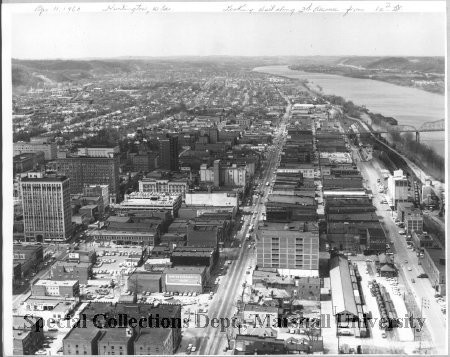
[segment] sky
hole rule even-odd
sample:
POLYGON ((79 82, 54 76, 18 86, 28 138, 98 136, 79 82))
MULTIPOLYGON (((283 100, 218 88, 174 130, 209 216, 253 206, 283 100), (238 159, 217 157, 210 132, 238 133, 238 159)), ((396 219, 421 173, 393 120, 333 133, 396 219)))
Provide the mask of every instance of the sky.
POLYGON ((211 13, 171 13, 150 15, 107 13, 83 13, 76 16, 60 15, 13 14, 11 26, 11 53, 13 58, 36 59, 138 56, 203 56, 207 55, 258 56, 360 55, 367 56, 445 56, 446 19, 444 13, 355 13, 344 16, 340 13, 317 13, 289 15, 285 14, 211 13))

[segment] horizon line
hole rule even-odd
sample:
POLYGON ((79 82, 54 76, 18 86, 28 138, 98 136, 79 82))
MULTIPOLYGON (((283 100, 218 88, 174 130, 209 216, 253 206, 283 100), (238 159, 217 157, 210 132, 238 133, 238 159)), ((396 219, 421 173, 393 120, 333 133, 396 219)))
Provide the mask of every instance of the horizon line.
POLYGON ((353 54, 351 55, 175 55, 163 56, 159 55, 155 56, 147 55, 125 56, 85 57, 71 57, 65 58, 61 57, 47 58, 21 58, 11 57, 11 60, 24 61, 74 61, 104 60, 149 59, 170 59, 193 58, 244 58, 249 59, 268 58, 272 59, 281 58, 302 58, 325 57, 334 57, 338 58, 343 57, 371 57, 375 58, 384 57, 390 57, 405 58, 409 57, 420 58, 446 58, 446 55, 357 55, 353 54))

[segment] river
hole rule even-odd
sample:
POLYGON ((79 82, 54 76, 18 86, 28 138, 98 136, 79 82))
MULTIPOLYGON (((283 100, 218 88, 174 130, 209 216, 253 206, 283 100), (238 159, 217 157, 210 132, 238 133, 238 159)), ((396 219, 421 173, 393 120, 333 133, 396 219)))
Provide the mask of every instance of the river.
MULTIPOLYGON (((357 105, 365 105, 371 112, 393 117, 397 120, 399 125, 411 125, 418 128, 424 123, 445 118, 445 96, 428 92, 413 88, 400 86, 380 81, 347 77, 320 73, 312 73, 300 71, 290 70, 287 65, 275 65, 254 68, 255 71, 297 79, 308 80, 310 88, 319 91, 318 85, 322 88, 322 93, 336 95, 352 101, 357 105)), ((440 132, 420 133, 420 141, 432 147, 441 155, 445 156, 445 132, 440 132)))

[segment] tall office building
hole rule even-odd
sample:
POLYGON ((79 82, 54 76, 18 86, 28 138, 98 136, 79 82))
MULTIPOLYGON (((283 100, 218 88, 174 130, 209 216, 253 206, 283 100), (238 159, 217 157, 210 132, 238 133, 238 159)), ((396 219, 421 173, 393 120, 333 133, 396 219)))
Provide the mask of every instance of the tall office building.
POLYGON ((26 241, 65 241, 71 237, 72 231, 69 178, 65 176, 46 176, 41 173, 30 173, 27 177, 23 178, 20 183, 23 209, 24 231, 26 241))
POLYGON ((119 147, 113 148, 84 148, 79 150, 77 155, 63 158, 58 158, 53 164, 52 168, 61 174, 68 176, 70 179, 70 190, 72 194, 82 193, 85 185, 108 185, 109 187, 111 204, 119 201, 119 168, 120 164, 119 151, 119 147))
POLYGON ((171 136, 160 141, 160 167, 172 171, 179 171, 178 148, 178 137, 171 136))

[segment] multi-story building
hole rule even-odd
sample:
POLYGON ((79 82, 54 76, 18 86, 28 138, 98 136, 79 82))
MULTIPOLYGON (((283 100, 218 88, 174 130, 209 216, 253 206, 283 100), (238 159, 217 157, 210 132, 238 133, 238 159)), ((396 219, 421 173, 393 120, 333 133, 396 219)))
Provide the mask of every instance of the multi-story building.
POLYGON ((395 170, 393 176, 389 176, 388 181, 388 195, 392 202, 396 208, 397 202, 406 201, 408 198, 408 179, 403 174, 403 170, 395 170))
POLYGON ((45 160, 52 160, 56 159, 57 155, 57 147, 55 143, 49 143, 46 139, 40 140, 34 140, 33 139, 29 142, 24 142, 20 141, 13 144, 13 156, 20 155, 26 153, 31 153, 44 152, 45 160))
POLYGON ((27 177, 22 179, 20 184, 22 197, 22 202, 24 222, 24 233, 26 241, 65 241, 72 237, 72 230, 69 179, 65 176, 46 176, 41 173, 30 173, 27 177))
POLYGON ((44 341, 44 330, 39 326, 44 326, 44 322, 42 318, 30 315, 26 316, 13 316, 13 355, 33 355, 42 345, 44 341))
POLYGON ((153 329, 149 331, 148 329, 140 329, 134 341, 134 355, 173 355, 174 351, 173 344, 172 329, 153 329))
POLYGON ((200 182, 211 183, 216 187, 229 186, 240 186, 245 187, 248 182, 249 178, 249 174, 246 165, 229 164, 222 163, 221 160, 215 160, 212 167, 208 167, 205 163, 200 166, 200 182))
MULTIPOLYGON (((257 265, 261 268, 276 268, 282 271, 295 271, 300 276, 317 276, 319 267, 319 232, 306 222, 295 221, 287 223, 266 223, 258 228, 257 234, 258 238, 257 247, 257 265)), ((295 274, 286 274, 290 276, 295 274)))
POLYGON ((26 276, 31 272, 39 270, 39 266, 43 261, 43 245, 31 245, 13 244, 13 259, 14 263, 20 264, 21 275, 26 276))
POLYGON ((37 169, 38 164, 39 165, 45 162, 45 158, 44 152, 41 151, 33 153, 24 153, 20 155, 13 156, 13 172, 15 174, 37 169))
POLYGON ((145 153, 130 153, 128 157, 130 161, 132 171, 137 171, 146 172, 154 170, 158 167, 158 154, 153 152, 147 152, 145 153))
POLYGON ((108 207, 110 203, 109 192, 109 186, 107 185, 84 185, 83 190, 83 194, 84 196, 93 197, 98 196, 102 197, 103 202, 103 206, 104 208, 108 207))
POLYGON ((124 230, 106 230, 98 229, 90 231, 87 234, 88 236, 97 242, 107 242, 116 244, 121 245, 128 245, 153 246, 157 245, 158 239, 158 235, 156 231, 146 232, 126 231, 124 227, 124 230))
POLYGON ((85 328, 72 328, 72 330, 64 337, 63 342, 63 355, 98 355, 98 341, 102 335, 101 329, 85 328))
POLYGON ((381 253, 386 251, 386 236, 383 229, 381 227, 379 228, 367 228, 366 231, 366 243, 367 249, 368 249, 373 252, 381 253))
POLYGON ((433 248, 437 245, 429 234, 419 231, 413 231, 411 235, 411 240, 416 250, 421 251, 425 248, 433 248))
POLYGON ((63 347, 64 355, 102 355, 106 354, 113 355, 150 355, 174 354, 178 348, 181 341, 181 334, 182 322, 180 305, 162 304, 155 306, 151 304, 119 303, 113 304, 91 303, 80 314, 86 319, 86 325, 82 328, 74 326, 68 334, 63 338, 63 347), (117 326, 111 325, 102 328, 98 327, 109 318, 118 322, 117 326), (142 323, 136 324, 136 328, 129 328, 130 319, 142 319, 142 323))
POLYGON ((445 251, 441 249, 437 248, 424 248, 424 256, 422 260, 422 267, 425 273, 427 274, 431 284, 439 294, 446 295, 446 265, 445 251))
POLYGON ((166 210, 170 212, 173 217, 177 217, 179 208, 181 207, 182 202, 182 198, 181 194, 174 194, 151 192, 133 192, 133 193, 126 195, 124 201, 119 204, 112 205, 112 208, 118 213, 125 213, 131 211, 137 212, 138 211, 153 211, 166 210))
POLYGON ((418 232, 422 232, 423 230, 423 214, 421 210, 417 208, 413 208, 408 210, 405 212, 403 223, 404 222, 407 233, 410 234, 414 231, 418 232))
POLYGON ((51 270, 51 279, 59 281, 74 280, 78 280, 80 284, 87 284, 92 274, 92 263, 84 262, 59 261, 52 265, 51 270))
POLYGON ((55 281, 51 280, 38 280, 31 288, 31 294, 34 296, 43 296, 62 297, 71 298, 78 297, 80 293, 79 284, 78 280, 55 281))
POLYGON ((184 199, 186 192, 188 188, 187 180, 180 181, 174 180, 175 181, 167 180, 160 180, 148 178, 139 181, 139 191, 142 192, 169 193, 167 194, 181 194, 184 199))
POLYGON ((70 178, 70 189, 72 194, 82 193, 85 185, 108 185, 110 192, 110 202, 114 203, 120 200, 119 195, 119 172, 120 160, 118 150, 118 147, 113 148, 84 148, 79 150, 78 155, 58 159, 49 166, 59 173, 66 175, 70 178))
POLYGON ((174 136, 170 136, 170 137, 160 140, 160 156, 159 154, 160 162, 160 167, 167 170, 174 171, 179 171, 178 148, 178 137, 174 136))

